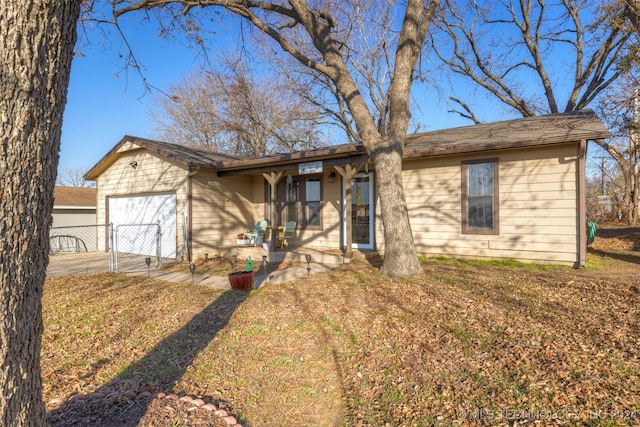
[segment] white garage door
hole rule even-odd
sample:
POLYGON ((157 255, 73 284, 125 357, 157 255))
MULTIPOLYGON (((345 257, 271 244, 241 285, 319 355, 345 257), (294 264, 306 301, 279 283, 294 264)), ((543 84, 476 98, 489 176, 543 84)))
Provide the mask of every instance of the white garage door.
POLYGON ((109 222, 113 223, 114 231, 118 232, 117 252, 122 252, 154 256, 155 252, 154 238, 155 227, 129 227, 133 224, 160 224, 161 234, 161 253, 163 258, 176 258, 176 194, 164 194, 162 195, 152 195, 128 197, 109 197, 109 222), (118 228, 119 224, 123 226, 118 228))

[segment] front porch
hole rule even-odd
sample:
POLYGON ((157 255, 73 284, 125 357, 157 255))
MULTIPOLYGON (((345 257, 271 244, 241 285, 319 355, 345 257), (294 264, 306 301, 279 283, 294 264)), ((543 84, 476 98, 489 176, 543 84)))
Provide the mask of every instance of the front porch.
POLYGON ((274 253, 267 250, 261 245, 256 246, 250 245, 231 245, 233 246, 217 247, 215 253, 208 255, 212 256, 216 255, 228 258, 237 255, 238 263, 243 263, 246 258, 250 256, 255 265, 258 266, 262 261, 262 257, 265 255, 268 262, 297 262, 306 263, 306 256, 311 255, 311 264, 336 265, 350 262, 351 260, 345 257, 342 251, 335 249, 312 248, 303 246, 296 246, 290 245, 284 248, 278 248, 274 253))

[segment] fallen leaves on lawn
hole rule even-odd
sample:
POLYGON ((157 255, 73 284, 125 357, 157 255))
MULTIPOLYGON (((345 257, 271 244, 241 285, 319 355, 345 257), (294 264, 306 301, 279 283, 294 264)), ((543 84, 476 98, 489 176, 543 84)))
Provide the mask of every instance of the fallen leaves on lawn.
MULTIPOLYGON (((615 257, 621 254, 607 247, 601 233, 591 250, 611 259, 606 269, 592 270, 455 260, 424 260, 424 276, 395 280, 379 275, 376 266, 362 260, 283 285, 270 285, 248 294, 110 275, 57 278, 46 282, 44 303, 43 370, 45 399, 101 390, 169 391, 227 404, 245 425, 332 425, 365 426, 584 424, 631 425, 640 420, 640 360, 639 265, 615 257)), ((198 418, 166 415, 172 412, 159 402, 144 408, 145 426, 157 419, 168 425, 198 425, 198 418)), ((633 247, 625 249, 624 256, 637 256, 633 247)))

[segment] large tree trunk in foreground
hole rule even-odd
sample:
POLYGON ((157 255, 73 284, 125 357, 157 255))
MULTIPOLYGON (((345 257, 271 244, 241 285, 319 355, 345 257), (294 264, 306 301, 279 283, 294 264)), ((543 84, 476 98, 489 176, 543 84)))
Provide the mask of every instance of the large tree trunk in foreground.
POLYGON ((402 152, 399 144, 391 141, 380 143, 377 147, 384 147, 375 150, 372 157, 375 166, 376 188, 379 198, 384 230, 384 255, 385 261, 382 268, 382 273, 391 277, 404 277, 418 274, 423 271, 416 254, 407 208, 402 179, 402 152))
POLYGON ((6 0, 0 3, 0 71, 0 222, 0 423, 5 426, 46 426, 46 412, 42 401, 40 359, 41 336, 43 328, 41 304, 42 292, 48 258, 48 235, 50 226, 62 121, 81 0, 6 0))

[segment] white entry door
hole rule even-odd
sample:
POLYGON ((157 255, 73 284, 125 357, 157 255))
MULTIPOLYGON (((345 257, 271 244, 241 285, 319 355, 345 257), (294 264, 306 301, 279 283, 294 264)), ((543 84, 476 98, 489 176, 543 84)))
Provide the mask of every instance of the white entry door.
POLYGON ((109 222, 113 223, 114 233, 120 224, 127 227, 120 227, 121 231, 117 251, 122 252, 149 255, 156 255, 149 252, 147 247, 148 236, 138 235, 152 232, 151 229, 131 227, 128 225, 147 224, 155 224, 159 223, 162 235, 161 242, 161 257, 166 258, 176 258, 176 198, 175 194, 163 194, 159 195, 153 195, 118 197, 109 197, 109 222))
MULTIPOLYGON (((352 181, 352 247, 358 249, 374 249, 374 216, 375 208, 374 204, 373 173, 367 173, 365 174, 357 174, 352 181)), ((343 234, 345 238, 344 244, 346 245, 346 218, 343 214, 343 234)), ((343 206, 346 206, 346 185, 349 183, 345 183, 343 190, 343 206)))

